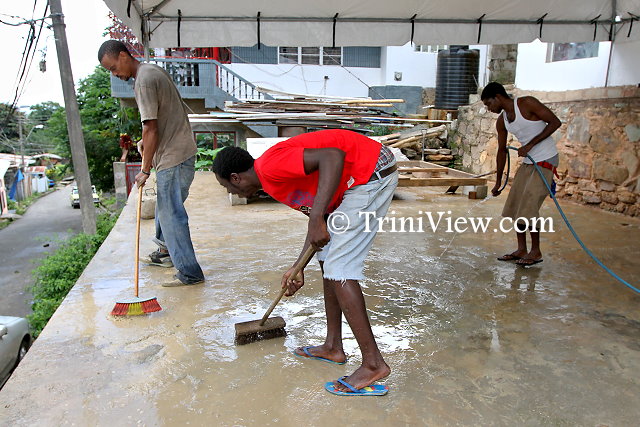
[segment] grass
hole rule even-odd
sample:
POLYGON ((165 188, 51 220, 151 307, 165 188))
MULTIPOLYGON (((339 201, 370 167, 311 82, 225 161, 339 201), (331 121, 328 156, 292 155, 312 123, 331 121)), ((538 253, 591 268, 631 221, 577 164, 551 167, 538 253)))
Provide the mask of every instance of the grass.
POLYGON ((88 235, 84 233, 79 233, 63 243, 58 249, 46 258, 40 261, 38 266, 32 273, 35 279, 35 283, 31 289, 33 296, 32 313, 28 317, 33 336, 37 337, 78 279, 112 229, 119 215, 119 211, 114 212, 104 209, 103 213, 99 214, 97 220, 97 232, 93 235, 88 235))

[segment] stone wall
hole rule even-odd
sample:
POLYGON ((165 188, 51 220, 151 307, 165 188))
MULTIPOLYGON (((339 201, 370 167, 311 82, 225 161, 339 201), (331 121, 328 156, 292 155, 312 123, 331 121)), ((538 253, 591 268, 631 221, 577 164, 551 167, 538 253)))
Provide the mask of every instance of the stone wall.
POLYGON ((488 66, 489 72, 489 81, 496 81, 504 85, 509 84, 513 84, 515 81, 517 58, 518 44, 502 44, 500 45, 492 45, 490 49, 488 66))
MULTIPOLYGON (((539 99, 553 111, 563 123, 561 127, 554 135, 560 155, 558 197, 633 216, 640 216, 640 88, 632 86, 598 88, 561 92, 527 92, 506 88, 515 96, 531 95, 539 99)), ((452 124, 452 130, 449 142, 455 154, 462 156, 462 165, 464 170, 477 174, 496 170, 497 136, 495 126, 497 115, 488 112, 475 95, 475 102, 459 109, 458 120, 452 124)), ((513 166, 520 162, 514 150, 510 151, 513 166)), ((510 135, 507 143, 519 146, 516 140, 510 135)), ((511 176, 517 167, 512 167, 511 176)))

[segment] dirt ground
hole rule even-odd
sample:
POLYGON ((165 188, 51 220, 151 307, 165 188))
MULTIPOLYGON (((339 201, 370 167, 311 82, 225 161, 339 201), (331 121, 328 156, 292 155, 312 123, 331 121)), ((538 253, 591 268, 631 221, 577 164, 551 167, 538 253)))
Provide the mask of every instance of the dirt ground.
MULTIPOLYGON (((307 269, 307 284, 297 295, 281 303, 273 313, 286 319, 288 337, 234 346, 234 323, 260 318, 278 290, 281 275, 297 258, 307 229, 305 216, 270 200, 231 208, 226 194, 209 173, 198 173, 187 204, 195 250, 208 279, 204 285, 185 288, 163 288, 159 285, 172 277, 173 269, 141 267, 141 296, 156 296, 164 310, 150 315, 115 320, 109 314, 116 300, 131 294, 136 206, 132 198, 113 231, 0 395, 0 425, 114 425, 163 425, 278 426, 381 425, 636 425, 640 412, 637 402, 640 394, 640 297, 613 279, 584 254, 548 200, 540 213, 554 219, 555 231, 542 235, 544 262, 528 269, 497 261, 495 257, 516 249, 514 235, 501 233, 448 233, 441 223, 438 231, 379 233, 367 263, 363 287, 374 332, 392 373, 385 382, 391 390, 385 397, 338 397, 325 392, 323 383, 348 374, 359 365, 360 355, 351 331, 345 326, 344 344, 350 360, 343 366, 296 358, 291 353, 297 346, 321 344, 324 334, 322 283, 316 260, 307 269)), ((640 276, 640 220, 561 202, 576 231, 603 262, 636 287, 640 276)), ((506 195, 482 202, 442 194, 443 189, 399 189, 390 210, 393 217, 415 217, 440 211, 453 217, 491 217, 497 224, 506 195)), ((143 221, 142 254, 152 251, 153 221, 143 221)))

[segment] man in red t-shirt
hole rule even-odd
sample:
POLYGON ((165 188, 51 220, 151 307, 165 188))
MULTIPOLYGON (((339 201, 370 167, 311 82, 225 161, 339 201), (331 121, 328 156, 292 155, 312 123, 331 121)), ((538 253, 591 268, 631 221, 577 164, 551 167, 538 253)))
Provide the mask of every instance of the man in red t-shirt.
MULTIPOLYGON (((390 150, 379 143, 357 133, 344 130, 326 130, 296 136, 273 146, 255 161, 245 150, 237 147, 226 148, 218 153, 214 161, 213 169, 219 182, 231 193, 248 198, 261 189, 277 200, 309 216, 307 236, 298 260, 310 244, 317 250, 322 271, 327 325, 327 336, 323 345, 312 347, 300 347, 293 353, 301 357, 342 364, 346 362, 342 341, 341 318, 344 314, 362 351, 362 365, 348 377, 326 384, 325 388, 332 393, 345 395, 385 394, 389 388, 373 383, 389 375, 390 369, 381 355, 372 332, 359 282, 363 278, 364 261, 373 242, 377 228, 369 225, 372 218, 382 218, 386 214, 398 181, 395 160, 390 150)), ((286 295, 291 297, 304 283, 304 275, 299 281, 291 277, 293 267, 283 275, 282 286, 288 288, 286 295)))

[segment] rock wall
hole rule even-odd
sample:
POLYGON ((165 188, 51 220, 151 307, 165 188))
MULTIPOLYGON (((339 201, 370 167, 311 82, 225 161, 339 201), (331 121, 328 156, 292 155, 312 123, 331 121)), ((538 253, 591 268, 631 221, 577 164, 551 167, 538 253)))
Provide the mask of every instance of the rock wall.
POLYGON ((504 85, 509 84, 513 84, 515 81, 517 58, 518 44, 502 44, 500 45, 492 45, 490 49, 488 66, 489 72, 489 81, 497 81, 504 85))
MULTIPOLYGON (((537 98, 551 109, 563 123, 561 127, 554 135, 560 155, 558 197, 633 216, 640 216, 640 88, 633 86, 609 87, 560 92, 526 92, 515 89, 507 90, 514 96, 532 95, 537 98)), ((496 164, 497 137, 495 126, 497 115, 488 112, 476 95, 474 103, 459 109, 458 120, 453 123, 449 143, 455 154, 462 156, 463 170, 478 174, 495 170, 496 164)), ((515 151, 510 150, 512 163, 511 176, 515 171, 515 165, 520 162, 515 151)), ((519 147, 518 142, 509 134, 508 143, 519 147)))

